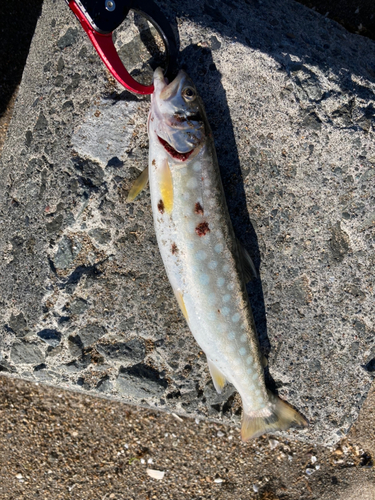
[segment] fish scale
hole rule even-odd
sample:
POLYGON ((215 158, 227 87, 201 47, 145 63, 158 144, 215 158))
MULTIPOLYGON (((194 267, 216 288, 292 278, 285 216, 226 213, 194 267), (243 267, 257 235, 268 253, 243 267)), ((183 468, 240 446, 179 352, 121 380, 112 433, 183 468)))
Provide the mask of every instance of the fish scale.
POLYGON ((232 383, 240 394, 243 405, 242 436, 244 440, 260 435, 265 432, 289 427, 292 423, 305 424, 305 420, 292 408, 267 390, 265 383, 257 334, 246 290, 246 284, 243 271, 249 266, 234 234, 225 200, 211 131, 206 119, 203 105, 190 78, 182 70, 170 85, 165 81, 159 68, 154 75, 154 90, 148 124, 150 142, 149 175, 152 209, 157 240, 166 271, 180 307, 197 342, 206 355, 216 389, 220 392, 226 381, 232 383))

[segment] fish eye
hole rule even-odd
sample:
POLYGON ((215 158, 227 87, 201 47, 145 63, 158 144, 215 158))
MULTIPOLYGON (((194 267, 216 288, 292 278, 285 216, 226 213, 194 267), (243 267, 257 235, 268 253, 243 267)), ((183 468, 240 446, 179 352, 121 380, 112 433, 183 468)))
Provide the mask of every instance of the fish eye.
POLYGON ((193 101, 196 97, 196 90, 191 87, 186 87, 182 92, 182 97, 183 97, 185 101, 193 101))

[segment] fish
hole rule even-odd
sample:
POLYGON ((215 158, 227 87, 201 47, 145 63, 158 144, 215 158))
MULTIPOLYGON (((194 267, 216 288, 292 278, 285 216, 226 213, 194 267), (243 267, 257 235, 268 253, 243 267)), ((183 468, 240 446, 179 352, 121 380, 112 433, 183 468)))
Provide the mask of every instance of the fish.
MULTIPOLYGON (((158 68, 154 73, 154 87, 148 119, 149 155, 148 175, 154 224, 158 244, 167 275, 182 313, 195 340, 206 355, 208 366, 216 392, 221 393, 227 381, 233 385, 241 396, 243 410, 242 415, 241 437, 243 441, 260 436, 264 433, 287 429, 293 425, 304 426, 308 424, 302 415, 266 387, 264 375, 264 365, 252 312, 245 284, 257 274, 251 258, 235 236, 225 199, 213 137, 202 100, 192 80, 182 69, 170 84, 164 77, 162 70, 158 68)), ((129 193, 128 201, 133 201, 147 182, 147 174, 143 174, 129 193)))

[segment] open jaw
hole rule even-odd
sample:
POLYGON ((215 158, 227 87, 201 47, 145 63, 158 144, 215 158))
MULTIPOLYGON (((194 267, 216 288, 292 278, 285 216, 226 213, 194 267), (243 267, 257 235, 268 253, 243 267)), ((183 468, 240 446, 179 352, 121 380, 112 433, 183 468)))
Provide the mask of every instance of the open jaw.
POLYGON ((157 136, 159 141, 167 152, 174 158, 175 158, 182 161, 186 161, 193 152, 195 150, 193 149, 190 151, 185 153, 181 153, 175 150, 168 142, 161 138, 161 137, 157 136))

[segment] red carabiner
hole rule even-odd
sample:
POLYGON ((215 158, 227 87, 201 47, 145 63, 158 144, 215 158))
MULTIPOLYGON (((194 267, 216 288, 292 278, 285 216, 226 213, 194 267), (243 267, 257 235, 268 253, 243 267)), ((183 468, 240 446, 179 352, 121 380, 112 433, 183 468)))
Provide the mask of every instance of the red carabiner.
POLYGON ((154 85, 146 86, 141 84, 134 79, 128 72, 124 66, 114 46, 112 38, 112 33, 102 34, 94 30, 74 0, 70 0, 68 5, 78 19, 100 57, 113 76, 126 88, 130 91, 139 94, 152 94, 154 90, 154 85))

